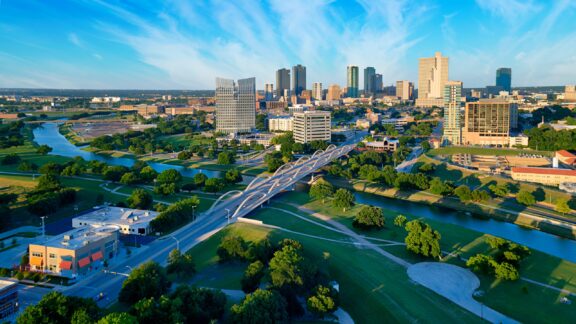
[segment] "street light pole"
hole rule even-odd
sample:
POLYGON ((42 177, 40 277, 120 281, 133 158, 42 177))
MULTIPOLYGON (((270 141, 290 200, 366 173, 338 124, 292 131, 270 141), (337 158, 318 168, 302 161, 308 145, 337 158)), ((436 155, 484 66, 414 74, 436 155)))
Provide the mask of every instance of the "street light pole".
POLYGON ((195 210, 196 206, 194 206, 196 205, 192 206, 192 217, 194 221, 195 219, 195 210))
POLYGON ((179 240, 175 237, 171 235, 169 237, 175 240, 176 242, 176 249, 179 250, 180 250, 179 247, 179 240))
POLYGON ((227 223, 230 224, 230 210, 227 208, 225 209, 227 213, 227 223))

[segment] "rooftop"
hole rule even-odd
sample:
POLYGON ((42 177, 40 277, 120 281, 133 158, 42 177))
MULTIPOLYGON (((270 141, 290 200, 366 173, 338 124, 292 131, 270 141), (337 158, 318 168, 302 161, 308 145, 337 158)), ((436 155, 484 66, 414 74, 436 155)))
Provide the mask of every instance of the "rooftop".
POLYGON ((566 150, 560 150, 556 152, 558 154, 564 157, 571 158, 576 158, 576 155, 566 150))
POLYGON ((132 225, 140 223, 148 223, 158 215, 158 213, 153 211, 114 207, 106 207, 85 214, 74 219, 90 223, 98 223, 102 225, 108 224, 119 225, 132 225))
POLYGON ((69 231, 47 239, 47 241, 43 243, 33 244, 34 245, 41 245, 51 247, 75 250, 94 242, 98 241, 111 235, 119 230, 119 226, 107 225, 105 226, 86 226, 74 229, 69 231))
POLYGON ((572 176, 576 177, 576 170, 566 169, 551 168, 529 167, 514 167, 511 169, 512 173, 528 173, 535 174, 556 175, 572 176))
POLYGON ((8 287, 15 285, 17 285, 17 282, 16 282, 9 280, 0 279, 0 290, 2 290, 8 287))

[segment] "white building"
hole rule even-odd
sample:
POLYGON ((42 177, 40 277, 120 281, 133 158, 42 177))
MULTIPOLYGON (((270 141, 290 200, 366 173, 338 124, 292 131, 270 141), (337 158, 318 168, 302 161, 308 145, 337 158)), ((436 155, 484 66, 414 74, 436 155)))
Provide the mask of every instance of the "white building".
POLYGON ((272 117, 268 119, 268 121, 269 131, 273 132, 280 131, 292 131, 293 129, 293 117, 289 116, 275 116, 277 117, 272 117))
POLYGON ((293 130, 295 141, 299 143, 306 143, 317 140, 322 141, 331 141, 331 113, 326 111, 307 111, 305 112, 294 113, 293 130))
POLYGON ((313 99, 318 101, 322 100, 322 83, 318 82, 314 82, 316 83, 313 83, 312 92, 312 97, 315 98, 313 99))
POLYGON ((228 133, 249 133, 255 128, 256 106, 255 78, 241 79, 237 83, 233 80, 218 78, 216 80, 216 131, 228 133))
POLYGON ((89 225, 99 226, 106 225, 112 225, 117 226, 121 234, 129 234, 146 235, 150 233, 149 224, 159 213, 152 211, 113 207, 106 207, 85 214, 77 217, 72 220, 72 225, 75 229, 89 225))

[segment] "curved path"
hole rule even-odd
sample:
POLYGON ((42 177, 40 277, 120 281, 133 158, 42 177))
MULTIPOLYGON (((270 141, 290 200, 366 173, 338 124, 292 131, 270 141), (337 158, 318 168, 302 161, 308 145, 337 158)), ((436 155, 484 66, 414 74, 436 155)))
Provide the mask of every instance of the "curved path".
POLYGON ((412 265, 408 268, 407 273, 412 280, 430 289, 460 306, 484 319, 493 323, 517 323, 516 321, 480 303, 473 298, 473 294, 479 286, 480 282, 476 275, 469 270, 451 264, 436 262, 423 262, 412 265))

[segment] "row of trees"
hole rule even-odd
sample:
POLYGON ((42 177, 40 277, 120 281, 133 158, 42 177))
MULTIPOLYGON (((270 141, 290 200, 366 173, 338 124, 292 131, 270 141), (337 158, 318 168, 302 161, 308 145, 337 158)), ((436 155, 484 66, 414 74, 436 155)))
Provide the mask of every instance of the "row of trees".
POLYGON ((486 241, 492 250, 492 254, 477 254, 471 257, 467 260, 466 265, 474 271, 503 280, 515 280, 519 279, 519 270, 521 261, 531 254, 531 251, 526 247, 498 237, 488 236, 486 241))

